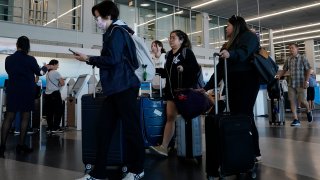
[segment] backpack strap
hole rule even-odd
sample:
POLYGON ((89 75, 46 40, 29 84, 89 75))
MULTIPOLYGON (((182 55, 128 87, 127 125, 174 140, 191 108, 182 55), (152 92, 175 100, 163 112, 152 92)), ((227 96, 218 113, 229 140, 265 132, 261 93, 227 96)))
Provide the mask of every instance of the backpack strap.
MULTIPOLYGON (((110 37, 114 29, 117 28, 121 29, 122 32, 125 38, 126 44, 129 51, 130 57, 132 59, 136 59, 138 58, 134 58, 133 51, 132 53, 132 48, 131 48, 128 46, 132 43, 130 43, 130 39, 128 38, 132 38, 130 33, 124 28, 120 26, 116 25, 115 24, 112 28, 110 33, 109 36, 110 37)), ((127 60, 129 64, 133 70, 134 72, 137 69, 130 61, 129 59, 127 60)), ((134 42, 133 43, 134 45, 134 42)))

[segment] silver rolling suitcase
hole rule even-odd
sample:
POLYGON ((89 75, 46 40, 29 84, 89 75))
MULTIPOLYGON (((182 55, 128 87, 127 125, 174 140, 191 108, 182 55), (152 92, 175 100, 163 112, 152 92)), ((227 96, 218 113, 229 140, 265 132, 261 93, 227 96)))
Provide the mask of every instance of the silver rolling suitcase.
POLYGON ((184 120, 181 115, 178 115, 176 119, 176 136, 177 152, 177 156, 180 158, 195 158, 199 163, 202 159, 202 135, 201 124, 201 120, 200 116, 196 117, 189 121, 184 120))

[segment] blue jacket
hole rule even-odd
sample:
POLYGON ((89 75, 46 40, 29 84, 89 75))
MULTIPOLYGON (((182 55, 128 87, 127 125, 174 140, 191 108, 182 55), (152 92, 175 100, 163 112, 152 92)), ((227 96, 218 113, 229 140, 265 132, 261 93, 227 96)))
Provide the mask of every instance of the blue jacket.
POLYGON ((8 82, 6 91, 7 95, 7 112, 28 112, 34 110, 34 100, 36 91, 35 90, 36 86, 35 81, 35 75, 42 76, 41 69, 44 73, 48 70, 44 67, 40 68, 35 58, 23 52, 18 50, 13 54, 7 57, 5 61, 5 69, 8 74, 8 82))
POLYGON ((111 95, 131 88, 140 86, 140 82, 138 78, 134 72, 134 68, 129 63, 132 59, 129 51, 136 57, 136 49, 133 41, 129 34, 125 31, 120 28, 112 28, 116 25, 120 25, 132 34, 134 33, 129 27, 119 20, 115 20, 106 31, 103 35, 103 47, 101 52, 101 56, 94 56, 89 58, 89 64, 96 66, 100 69, 100 79, 102 87, 103 93, 106 95, 111 95), (129 38, 129 43, 128 45, 125 38, 129 38))

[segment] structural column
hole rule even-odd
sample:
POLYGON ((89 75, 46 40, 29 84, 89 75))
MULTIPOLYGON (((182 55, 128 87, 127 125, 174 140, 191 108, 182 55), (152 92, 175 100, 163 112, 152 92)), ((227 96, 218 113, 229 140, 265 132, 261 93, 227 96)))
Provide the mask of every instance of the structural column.
POLYGON ((315 63, 314 47, 314 41, 313 39, 311 40, 306 40, 305 43, 305 55, 309 62, 309 63, 313 70, 316 70, 315 63))
POLYGON ((274 61, 275 59, 275 54, 273 40, 273 30, 271 29, 269 29, 269 44, 270 56, 274 61))

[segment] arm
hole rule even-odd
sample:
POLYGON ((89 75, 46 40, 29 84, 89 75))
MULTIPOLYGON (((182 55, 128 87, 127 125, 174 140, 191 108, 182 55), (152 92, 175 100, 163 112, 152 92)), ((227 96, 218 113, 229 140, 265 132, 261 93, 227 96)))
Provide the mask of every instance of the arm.
POLYGON ((59 86, 64 86, 65 84, 65 82, 63 78, 60 78, 59 81, 59 86))
MULTIPOLYGON (((238 41, 235 46, 236 46, 235 49, 231 49, 229 52, 229 57, 225 57, 233 61, 246 61, 253 53, 257 51, 259 46, 259 42, 257 36, 251 32, 245 32, 240 36, 238 41)), ((223 50, 220 54, 224 51, 226 51, 227 50, 223 50)))
MULTIPOLYGON (((88 62, 89 60, 89 64, 95 65, 99 68, 110 68, 113 66, 122 62, 123 50, 126 46, 125 35, 124 33, 128 33, 127 32, 123 32, 120 28, 115 28, 110 36, 111 37, 105 37, 109 35, 104 34, 104 40, 105 38, 107 40, 103 42, 102 56, 95 56, 89 57, 88 62)), ((127 35, 129 36, 129 34, 126 34, 127 35)))
POLYGON ((289 59, 285 60, 283 68, 283 70, 277 73, 275 77, 276 79, 280 79, 289 69, 289 60, 287 60, 289 59))
POLYGON ((34 74, 38 76, 42 76, 42 75, 46 74, 46 73, 48 70, 49 69, 45 66, 47 65, 45 65, 40 68, 36 60, 33 56, 28 56, 32 59, 31 62, 31 67, 34 74))

